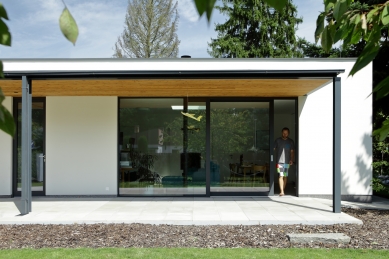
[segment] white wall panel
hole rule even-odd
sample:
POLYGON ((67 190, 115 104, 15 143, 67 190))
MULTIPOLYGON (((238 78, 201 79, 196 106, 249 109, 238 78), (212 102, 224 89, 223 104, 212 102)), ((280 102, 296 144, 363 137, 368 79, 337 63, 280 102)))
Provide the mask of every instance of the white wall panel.
MULTIPOLYGON (((12 194, 12 137, 0 130, 0 195, 5 195, 7 196, 12 194)), ((6 97, 2 104, 12 113, 12 97, 6 97)))
POLYGON ((299 194, 332 194, 332 124, 332 84, 317 91, 306 97, 299 97, 299 142, 298 146, 299 158, 298 164, 299 176, 299 194))
MULTIPOLYGON (((353 77, 347 77, 354 62, 342 63, 347 72, 340 75, 342 82, 342 125, 341 134, 342 141, 341 146, 342 195, 371 195, 372 164, 372 98, 367 96, 371 93, 372 81, 372 64, 369 65, 353 77)), ((300 194, 332 194, 332 83, 306 96, 299 97, 299 188, 300 194)))
POLYGON ((46 128, 46 195, 117 195, 117 97, 47 97, 46 102, 46 113, 47 117, 46 128))

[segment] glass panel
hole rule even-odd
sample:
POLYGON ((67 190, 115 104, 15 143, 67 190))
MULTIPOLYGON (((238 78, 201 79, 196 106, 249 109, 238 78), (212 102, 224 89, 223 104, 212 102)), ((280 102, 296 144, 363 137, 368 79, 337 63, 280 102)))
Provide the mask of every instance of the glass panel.
MULTIPOLYGON (((36 102, 32 101, 32 141, 31 145, 32 153, 32 191, 43 191, 44 179, 44 136, 45 138, 44 123, 45 115, 43 102, 36 102)), ((17 122, 18 120, 17 131, 17 149, 18 155, 17 159, 18 163, 17 174, 17 191, 21 191, 21 114, 21 104, 19 101, 18 106, 18 115, 17 122)))
POLYGON ((184 131, 187 135, 187 145, 186 160, 185 164, 187 165, 186 171, 188 176, 188 187, 191 187, 193 190, 193 194, 204 195, 206 192, 206 171, 205 167, 206 149, 206 102, 194 102, 188 101, 188 113, 193 114, 194 118, 188 117, 184 117, 184 124, 187 119, 187 128, 186 132, 184 131))
POLYGON ((205 151, 205 111, 198 110, 198 107, 193 107, 187 112, 187 116, 183 116, 183 99, 147 99, 120 99, 120 116, 119 120, 120 130, 120 150, 119 195, 160 195, 177 196, 199 194, 205 194, 205 183, 200 182, 204 173, 201 160, 205 151), (197 119, 203 113, 203 117, 198 121, 192 118, 190 114, 197 119))
POLYGON ((211 192, 265 192, 269 191, 269 163, 270 159, 269 146, 269 102, 213 102, 211 105, 211 170, 211 192))

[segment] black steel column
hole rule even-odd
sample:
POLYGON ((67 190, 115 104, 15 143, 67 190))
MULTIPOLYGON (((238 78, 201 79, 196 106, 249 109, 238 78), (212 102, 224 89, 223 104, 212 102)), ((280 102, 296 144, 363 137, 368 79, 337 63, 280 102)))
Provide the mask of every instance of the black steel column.
MULTIPOLYGON (((183 186, 186 187, 187 187, 188 167, 188 156, 187 152, 188 146, 188 118, 187 116, 183 116, 183 152, 184 156, 183 175, 183 186)), ((186 98, 184 98, 184 103, 183 107, 184 113, 188 113, 188 97, 186 98)))
POLYGON ((31 82, 26 76, 22 76, 22 120, 21 125, 22 129, 21 142, 22 153, 21 160, 22 176, 21 183, 22 187, 21 196, 21 205, 20 209, 21 214, 28 214, 31 210, 31 159, 31 145, 32 141, 31 132, 31 113, 32 95, 31 82))
POLYGON ((269 139, 270 143, 269 144, 270 149, 269 156, 270 154, 269 173, 269 196, 274 196, 274 177, 276 173, 275 170, 275 166, 274 147, 274 100, 269 101, 269 117, 270 121, 269 122, 270 128, 269 139))
POLYGON ((210 171, 211 173, 210 167, 211 151, 211 147, 210 140, 211 142, 210 131, 210 113, 211 115, 210 108, 210 101, 211 100, 207 99, 206 104, 206 166, 205 164, 206 172, 206 196, 209 197, 210 197, 210 171))
POLYGON ((334 77, 333 84, 333 213, 341 213, 341 77, 334 77))

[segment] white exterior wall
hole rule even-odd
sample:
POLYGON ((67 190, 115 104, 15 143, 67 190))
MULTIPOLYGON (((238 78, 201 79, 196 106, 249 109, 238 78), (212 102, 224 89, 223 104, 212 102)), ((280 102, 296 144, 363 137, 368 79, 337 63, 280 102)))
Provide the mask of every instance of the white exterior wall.
MULTIPOLYGON (((0 196, 8 196, 12 194, 12 137, 0 130, 0 196)), ((12 113, 12 97, 6 97, 2 104, 12 113)))
POLYGON ((117 107, 118 97, 46 97, 46 195, 117 195, 117 107))
MULTIPOLYGON (((341 161, 342 195, 372 195, 371 181, 372 177, 372 97, 368 97, 372 89, 372 64, 369 65, 352 77, 348 75, 354 63, 341 63, 347 71, 340 75, 342 92, 341 117, 342 121, 341 130, 341 161)), ((332 83, 306 96, 299 97, 299 195, 332 195, 332 128, 333 124, 332 89, 332 83)))

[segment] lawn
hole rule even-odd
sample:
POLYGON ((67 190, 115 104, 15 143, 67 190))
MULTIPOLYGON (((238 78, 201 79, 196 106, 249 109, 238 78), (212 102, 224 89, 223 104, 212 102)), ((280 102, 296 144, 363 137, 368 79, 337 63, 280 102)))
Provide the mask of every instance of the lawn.
POLYGON ((77 249, 40 249, 36 250, 30 249, 4 250, 0 250, 0 258, 37 258, 41 259, 48 258, 151 258, 155 259, 176 258, 194 258, 198 259, 205 258, 209 259, 216 258, 274 258, 348 258, 387 258, 388 254, 388 250, 373 250, 351 249, 299 249, 295 248, 289 249, 264 249, 240 248, 236 249, 220 248, 212 249, 190 248, 102 248, 98 249, 86 248, 79 248, 77 249))
MULTIPOLYGON (((39 186, 43 186, 43 182, 40 182, 32 181, 32 186, 36 186, 35 187, 39 186)), ((19 182, 17 187, 20 188, 22 188, 21 183, 19 182)))

